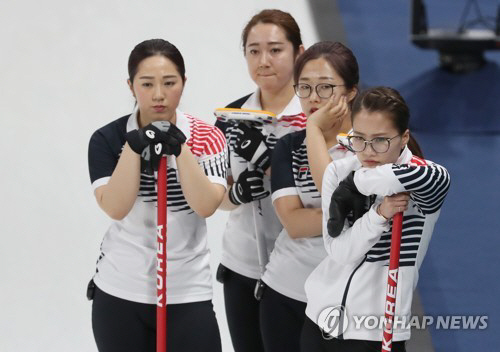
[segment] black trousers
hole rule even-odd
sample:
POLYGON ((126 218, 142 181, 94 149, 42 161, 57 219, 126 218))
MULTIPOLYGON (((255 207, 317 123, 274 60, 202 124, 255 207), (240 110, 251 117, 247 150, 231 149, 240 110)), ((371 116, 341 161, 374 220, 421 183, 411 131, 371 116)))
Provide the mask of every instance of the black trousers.
MULTIPOLYGON (((362 340, 341 340, 333 338, 329 340, 324 339, 319 327, 313 321, 306 317, 301 336, 301 351, 304 352, 381 352, 382 342, 362 340)), ((406 352, 404 341, 392 342, 392 352, 406 352)))
POLYGON ((223 273, 217 278, 224 284, 224 295, 225 307, 228 325, 233 347, 235 352, 264 352, 263 344, 260 330, 259 311, 259 301, 254 298, 254 290, 257 280, 240 275, 221 265, 218 271, 223 273))
MULTIPOLYGON (((121 299, 108 294, 96 287, 93 300, 92 311, 92 324, 95 341, 100 352, 142 352, 156 352, 156 304, 144 304, 121 299)), ((222 352, 219 330, 211 301, 181 304, 175 304, 167 305, 167 352, 222 352)))
POLYGON ((260 311, 261 329, 265 350, 267 352, 300 352, 300 341, 301 333, 305 318, 305 313, 306 303, 292 299, 277 292, 270 287, 266 287, 260 304, 260 311))

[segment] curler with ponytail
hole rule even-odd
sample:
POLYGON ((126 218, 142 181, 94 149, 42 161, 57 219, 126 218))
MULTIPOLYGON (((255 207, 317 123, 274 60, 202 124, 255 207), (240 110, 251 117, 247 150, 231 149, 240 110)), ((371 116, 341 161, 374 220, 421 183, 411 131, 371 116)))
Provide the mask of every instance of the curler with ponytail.
MULTIPOLYGON (((392 88, 386 87, 375 87, 366 90, 359 95, 354 101, 352 108, 351 120, 354 120, 356 114, 363 110, 371 112, 382 112, 388 114, 399 133, 402 134, 408 129, 410 114, 409 109, 405 101, 398 91, 392 88)), ((423 153, 417 141, 410 133, 409 140, 407 145, 413 155, 423 158, 423 153)))

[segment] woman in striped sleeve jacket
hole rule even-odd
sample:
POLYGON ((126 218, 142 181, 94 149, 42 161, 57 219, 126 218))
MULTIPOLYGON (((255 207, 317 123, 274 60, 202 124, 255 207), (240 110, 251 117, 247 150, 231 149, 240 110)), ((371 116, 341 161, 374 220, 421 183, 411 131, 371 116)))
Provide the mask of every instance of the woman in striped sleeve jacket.
POLYGON ((370 330, 370 324, 356 324, 360 316, 375 316, 378 320, 384 317, 391 233, 391 217, 400 211, 404 211, 400 265, 395 314, 400 323, 394 326, 392 351, 405 351, 405 343, 410 337, 410 311, 413 293, 418 280, 418 272, 428 247, 436 221, 450 185, 450 179, 447 171, 444 167, 414 155, 407 146, 411 138, 408 128, 409 110, 404 100, 395 89, 383 87, 376 87, 363 92, 354 102, 351 115, 353 130, 348 143, 357 155, 332 162, 324 173, 322 187, 323 239, 328 255, 312 273, 306 281, 305 288, 308 301, 306 309, 307 318, 303 328, 301 344, 303 351, 369 351, 381 349, 382 333, 381 324, 370 330), (341 200, 342 195, 350 204, 361 198, 361 211, 341 200), (334 318, 338 312, 348 320, 334 318), (347 220, 338 214, 350 212, 347 220))
POLYGON ((138 106, 134 113, 122 117, 97 130, 92 136, 89 145, 89 168, 92 185, 98 204, 113 221, 104 236, 95 274, 89 288, 95 290, 88 295, 92 300, 92 327, 99 351, 156 351, 156 246, 157 231, 156 224, 157 177, 151 157, 160 145, 167 155, 167 272, 167 351, 172 352, 194 351, 221 352, 221 344, 218 326, 212 304, 212 284, 205 218, 209 216, 217 209, 225 193, 227 156, 225 139, 220 129, 178 110, 186 79, 183 56, 173 44, 161 39, 143 41, 135 47, 129 57, 129 86, 138 106))

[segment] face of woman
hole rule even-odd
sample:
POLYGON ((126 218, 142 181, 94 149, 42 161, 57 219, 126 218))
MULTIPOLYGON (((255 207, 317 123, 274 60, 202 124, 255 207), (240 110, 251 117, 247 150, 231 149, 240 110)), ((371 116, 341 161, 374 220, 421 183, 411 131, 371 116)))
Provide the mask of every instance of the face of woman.
POLYGON ((179 104, 183 89, 184 84, 175 64, 167 58, 160 55, 149 57, 141 61, 136 74, 132 82, 128 82, 131 90, 137 102, 140 113, 140 121, 142 125, 146 125, 153 121, 164 120, 170 121, 175 123, 175 111, 179 104))
MULTIPOLYGON (((330 97, 325 97, 331 94, 336 96, 340 95, 344 95, 349 93, 343 85, 344 83, 343 79, 335 70, 328 61, 323 58, 319 58, 308 61, 304 66, 299 77, 298 84, 298 89, 309 89, 306 85, 310 85, 310 95, 305 98, 300 98, 301 107, 306 116, 309 116, 327 103, 330 97), (339 86, 331 87, 331 85, 341 85, 339 86)), ((348 95, 348 101, 352 100, 354 93, 352 98, 348 95)))
POLYGON ((409 130, 407 130, 401 135, 394 125, 392 120, 383 112, 370 112, 363 109, 354 116, 353 123, 353 135, 361 145, 360 137, 367 141, 371 140, 375 144, 366 145, 365 149, 360 152, 355 152, 363 167, 371 168, 388 163, 395 163, 400 155, 401 151, 408 142, 409 138, 409 130), (384 150, 387 146, 387 139, 390 139, 389 143, 389 149, 385 152, 377 152, 373 149, 384 150))
POLYGON ((262 90, 271 91, 278 91, 291 82, 293 75, 293 68, 295 59, 293 45, 286 37, 284 30, 275 24, 259 23, 253 26, 249 32, 245 48, 245 57, 247 62, 249 73, 252 79, 258 86, 262 90))

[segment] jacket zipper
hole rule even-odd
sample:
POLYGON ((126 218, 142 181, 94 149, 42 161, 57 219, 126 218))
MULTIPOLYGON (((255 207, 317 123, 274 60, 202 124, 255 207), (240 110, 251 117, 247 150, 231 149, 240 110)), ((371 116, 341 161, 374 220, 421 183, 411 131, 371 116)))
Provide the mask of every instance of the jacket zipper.
MULTIPOLYGON (((356 272, 366 260, 368 256, 364 255, 366 256, 363 259, 353 271, 349 277, 344 292, 341 305, 344 308, 343 313, 344 315, 346 311, 346 303, 348 291, 353 277, 356 272)), ((339 332, 343 332, 343 316, 341 320, 339 317, 339 332)), ((343 340, 343 333, 341 333, 338 337, 339 340, 343 340)))

